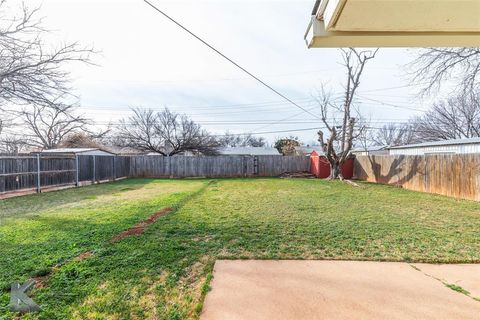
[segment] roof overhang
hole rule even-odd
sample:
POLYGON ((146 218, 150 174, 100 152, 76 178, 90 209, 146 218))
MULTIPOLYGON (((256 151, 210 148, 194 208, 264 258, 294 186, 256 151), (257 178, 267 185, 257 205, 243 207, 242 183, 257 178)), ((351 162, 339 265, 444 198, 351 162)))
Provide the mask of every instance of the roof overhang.
POLYGON ((310 23, 305 35, 305 39, 309 48, 322 47, 480 47, 480 0, 316 0, 310 23))

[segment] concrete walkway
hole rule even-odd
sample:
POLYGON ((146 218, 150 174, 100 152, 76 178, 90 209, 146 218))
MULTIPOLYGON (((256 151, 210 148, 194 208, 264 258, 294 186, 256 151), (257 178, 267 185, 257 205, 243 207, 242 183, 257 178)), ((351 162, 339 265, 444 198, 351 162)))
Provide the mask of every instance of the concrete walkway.
POLYGON ((277 320, 326 319, 330 320, 343 319, 403 319, 463 319, 480 319, 480 302, 466 295, 448 288, 445 284, 454 284, 470 292, 472 296, 480 296, 480 265, 439 265, 373 262, 339 261, 262 261, 252 260, 230 261, 216 261, 212 289, 207 295, 201 320, 277 320))

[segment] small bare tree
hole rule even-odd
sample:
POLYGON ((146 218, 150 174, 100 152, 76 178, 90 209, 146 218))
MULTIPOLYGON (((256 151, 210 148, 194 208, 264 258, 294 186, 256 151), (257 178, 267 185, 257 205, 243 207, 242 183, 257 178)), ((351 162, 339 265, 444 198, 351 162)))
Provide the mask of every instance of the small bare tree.
POLYGON ((457 96, 454 96, 434 104, 432 108, 422 116, 413 119, 410 124, 414 133, 415 140, 418 142, 465 138, 480 137, 480 93, 473 94, 462 90, 457 96))
POLYGON ((121 141, 124 141, 125 146, 134 148, 143 151, 148 151, 158 153, 165 156, 171 156, 185 152, 191 152, 197 154, 212 155, 218 153, 219 144, 217 140, 199 125, 192 121, 187 116, 172 112, 166 108, 162 111, 156 112, 150 109, 146 110, 145 109, 135 108, 131 116, 121 121, 118 132, 121 141))
POLYGON ((23 152, 27 150, 28 146, 24 139, 18 136, 13 135, 9 135, 0 139, 0 152, 5 153, 11 154, 15 155, 21 152, 23 152))
POLYGON ((76 43, 62 45, 56 48, 48 48, 42 39, 48 31, 42 27, 42 20, 38 18, 39 8, 30 9, 23 3, 20 8, 18 16, 14 9, 10 8, 5 0, 0 0, 0 108, 8 102, 15 104, 39 104, 44 105, 52 102, 58 97, 69 93, 69 73, 63 68, 67 63, 75 62, 90 63, 90 55, 93 49, 83 48, 76 43))
POLYGON ((477 91, 480 87, 480 48, 429 48, 421 50, 415 60, 408 66, 412 71, 413 82, 421 88, 420 93, 424 95, 439 90, 446 80, 451 80, 457 85, 457 91, 477 91))
POLYGON ((331 170, 330 179, 343 179, 341 172, 341 168, 343 164, 351 154, 354 139, 360 135, 365 128, 361 123, 361 117, 359 111, 355 109, 353 104, 357 90, 360 85, 360 81, 367 62, 374 58, 378 50, 370 51, 358 51, 355 49, 342 49, 343 63, 346 69, 346 81, 343 102, 340 104, 336 104, 325 91, 323 87, 317 99, 321 110, 322 121, 330 136, 326 137, 322 129, 318 133, 319 138, 318 140, 323 148, 326 157, 329 162, 331 170))
POLYGON ((265 138, 261 137, 255 137, 251 134, 245 135, 238 135, 232 134, 227 131, 220 139, 219 137, 219 142, 222 147, 262 147, 266 146, 266 142, 265 138))
POLYGON ((45 105, 41 105, 35 104, 24 109, 21 114, 24 122, 25 130, 24 135, 26 143, 32 147, 44 149, 49 149, 57 147, 66 137, 74 133, 84 131, 88 131, 88 126, 92 122, 82 115, 76 115, 76 105, 69 105, 61 103, 50 103, 45 105))
POLYGON ((374 131, 371 139, 374 144, 380 146, 396 146, 408 144, 416 142, 415 133, 410 124, 397 124, 391 123, 383 126, 379 129, 374 131))

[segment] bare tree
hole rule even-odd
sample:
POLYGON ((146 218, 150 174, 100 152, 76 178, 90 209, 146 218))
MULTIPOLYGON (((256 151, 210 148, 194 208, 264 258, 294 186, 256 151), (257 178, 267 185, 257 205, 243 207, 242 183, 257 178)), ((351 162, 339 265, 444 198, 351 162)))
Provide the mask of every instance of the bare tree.
POLYGON ((91 122, 82 115, 76 115, 76 105, 68 105, 61 103, 50 103, 45 105, 41 105, 35 104, 24 109, 21 114, 23 119, 26 131, 23 134, 27 144, 33 147, 44 149, 49 149, 57 147, 68 135, 82 131, 88 131, 87 127, 91 122))
POLYGON ((162 111, 156 112, 150 109, 146 110, 138 108, 134 108, 131 116, 121 121, 118 134, 121 140, 129 147, 135 148, 142 151, 148 151, 158 153, 165 156, 172 156, 184 152, 190 152, 198 154, 210 155, 217 154, 219 145, 216 139, 200 126, 186 116, 175 113, 166 108, 162 111))
POLYGON ((0 139, 0 152, 4 153, 13 154, 15 155, 21 152, 23 152, 27 150, 28 146, 25 140, 18 136, 10 135, 0 139))
POLYGON ((21 14, 17 15, 9 9, 7 1, 3 0, 0 3, 0 107, 8 102, 15 104, 39 104, 43 105, 53 102, 58 97, 69 93, 69 73, 63 68, 67 63, 75 62, 90 63, 90 55, 93 49, 83 48, 76 43, 62 45, 55 48, 48 48, 42 39, 48 31, 42 27, 42 20, 38 18, 39 8, 30 9, 23 3, 19 9, 21 14))
POLYGON ((420 142, 464 138, 480 137, 480 93, 473 94, 464 91, 455 96, 434 104, 432 108, 422 116, 412 119, 411 126, 414 130, 415 141, 420 142))
POLYGON ((326 138, 322 129, 318 133, 319 138, 318 140, 323 148, 326 157, 329 162, 331 170, 330 179, 343 179, 341 172, 342 165, 351 154, 354 139, 358 137, 365 128, 361 123, 360 113, 354 107, 353 103, 357 90, 360 85, 360 80, 367 62, 374 58, 378 50, 370 51, 359 51, 352 48, 348 49, 342 49, 342 55, 347 77, 345 87, 343 102, 339 105, 333 101, 323 88, 317 100, 321 109, 322 120, 325 127, 329 134, 328 138, 326 138), (335 117, 339 117, 338 121, 335 117))
POLYGON ((477 91, 480 86, 480 48, 428 48, 420 51, 417 57, 409 66, 412 72, 414 83, 422 87, 420 94, 426 94, 439 90, 446 80, 452 80, 456 85, 458 91, 477 91))
POLYGON ((380 129, 373 131, 372 137, 371 139, 374 144, 380 146, 396 146, 408 144, 416 142, 415 133, 410 124, 397 124, 391 123, 383 126, 380 129))
POLYGON ((256 137, 250 134, 246 135, 240 135, 232 134, 227 131, 223 136, 218 139, 219 142, 222 147, 262 147, 266 146, 266 142, 265 138, 261 137, 256 137))

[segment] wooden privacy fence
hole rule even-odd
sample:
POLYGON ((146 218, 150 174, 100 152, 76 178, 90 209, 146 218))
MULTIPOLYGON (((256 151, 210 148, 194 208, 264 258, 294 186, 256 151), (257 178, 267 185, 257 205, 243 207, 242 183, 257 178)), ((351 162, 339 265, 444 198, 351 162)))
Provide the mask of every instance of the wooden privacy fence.
POLYGON ((403 156, 399 155, 393 156, 388 155, 380 156, 357 156, 354 168, 354 175, 356 179, 372 182, 400 186, 407 189, 418 191, 444 195, 462 199, 480 200, 480 154, 464 154, 460 155, 437 155, 415 156, 403 156))
POLYGON ((131 167, 130 176, 135 177, 170 177, 174 178, 197 177, 210 177, 214 178, 229 177, 277 176, 287 172, 310 171, 310 161, 308 157, 292 156, 272 156, 266 155, 264 156, 209 156, 201 157, 179 156, 170 157, 156 156, 139 156, 131 157, 131 167))
POLYGON ((279 156, 222 156, 200 157, 178 156, 172 157, 152 156, 39 156, 4 157, 0 155, 0 194, 30 189, 39 192, 46 188, 100 182, 125 177, 180 178, 193 177, 210 177, 214 178, 231 177, 277 176, 287 172, 310 171, 310 161, 309 157, 279 156))
POLYGON ((7 157, 0 156, 0 194, 4 193, 30 189, 34 189, 38 192, 45 188, 66 186, 71 185, 80 185, 86 182, 97 182, 119 178, 128 176, 130 168, 129 159, 125 157, 103 156, 47 156, 38 155, 34 156, 7 157))

